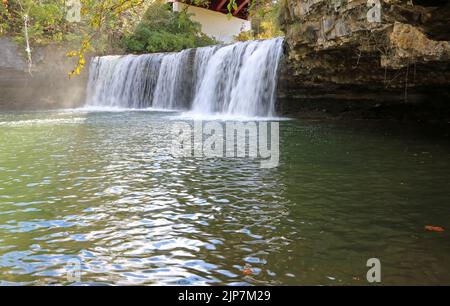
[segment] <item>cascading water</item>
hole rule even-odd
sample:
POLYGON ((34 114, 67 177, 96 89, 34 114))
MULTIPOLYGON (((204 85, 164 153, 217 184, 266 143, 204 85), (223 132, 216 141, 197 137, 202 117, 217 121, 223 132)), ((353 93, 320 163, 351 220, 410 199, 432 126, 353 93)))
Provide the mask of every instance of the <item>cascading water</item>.
POLYGON ((96 57, 91 61, 88 88, 87 106, 115 107, 128 108, 152 108, 179 110, 190 110, 195 113, 210 114, 223 114, 253 116, 270 116, 274 115, 275 96, 278 66, 282 51, 282 37, 268 40, 241 42, 229 45, 205 47, 196 49, 185 50, 177 53, 117 56, 96 57))
POLYGON ((189 105, 190 96, 190 90, 192 77, 189 73, 189 55, 194 50, 184 50, 180 52, 172 54, 164 55, 159 72, 158 81, 154 93, 152 107, 164 109, 182 109, 189 105))
POLYGON ((163 54, 149 54, 138 56, 133 55, 121 56, 110 56, 96 57, 91 61, 87 92, 88 99, 86 104, 90 106, 114 107, 129 108, 147 108, 150 100, 151 102, 154 94, 154 88, 156 87, 163 54))

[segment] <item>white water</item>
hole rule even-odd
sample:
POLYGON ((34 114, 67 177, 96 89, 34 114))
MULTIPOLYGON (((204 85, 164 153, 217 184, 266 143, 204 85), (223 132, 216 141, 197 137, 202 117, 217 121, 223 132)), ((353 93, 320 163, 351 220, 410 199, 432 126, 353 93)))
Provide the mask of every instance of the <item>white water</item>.
POLYGON ((278 66, 282 51, 282 37, 269 40, 241 42, 223 46, 215 46, 186 50, 177 53, 96 57, 91 61, 88 88, 87 106, 91 108, 131 108, 136 109, 151 108, 170 110, 188 110, 193 114, 272 117, 275 112, 275 96, 278 66))

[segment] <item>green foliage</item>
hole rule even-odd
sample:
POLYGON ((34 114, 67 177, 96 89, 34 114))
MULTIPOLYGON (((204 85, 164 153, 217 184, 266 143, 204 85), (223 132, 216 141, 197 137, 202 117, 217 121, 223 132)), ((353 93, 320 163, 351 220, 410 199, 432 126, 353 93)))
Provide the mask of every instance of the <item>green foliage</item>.
POLYGON ((62 32, 64 29, 64 12, 65 6, 63 0, 49 0, 45 1, 25 0, 1 0, 0 7, 0 35, 8 35, 13 37, 22 42, 23 38, 24 17, 26 14, 29 18, 29 34, 31 42, 39 44, 62 40, 62 32))
POLYGON ((238 9, 237 3, 236 0, 229 0, 228 5, 227 3, 228 16, 231 17, 232 15, 232 11, 234 11, 238 9))
POLYGON ((280 1, 266 0, 254 0, 251 2, 250 11, 252 31, 242 32, 237 36, 235 38, 236 40, 241 41, 253 39, 266 39, 284 35, 280 29, 279 22, 278 18, 280 9, 280 1))
POLYGON ((136 27, 133 33, 125 36, 122 41, 124 47, 127 52, 139 53, 148 52, 170 52, 179 51, 183 49, 210 45, 216 42, 201 32, 201 25, 195 22, 190 19, 190 14, 184 11, 178 12, 173 12, 168 4, 157 2, 151 4, 144 15, 142 20, 136 27))
POLYGON ((1 0, 0 1, 0 36, 5 35, 9 28, 7 21, 7 16, 8 12, 7 8, 8 6, 8 2, 1 0))

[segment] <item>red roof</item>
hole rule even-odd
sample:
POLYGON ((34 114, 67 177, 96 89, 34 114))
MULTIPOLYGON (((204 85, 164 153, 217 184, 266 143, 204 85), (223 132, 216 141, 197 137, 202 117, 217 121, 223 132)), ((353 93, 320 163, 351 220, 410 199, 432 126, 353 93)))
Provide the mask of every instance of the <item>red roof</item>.
MULTIPOLYGON (((224 14, 228 14, 229 12, 227 7, 230 0, 210 0, 208 3, 197 5, 193 3, 193 0, 176 0, 174 1, 185 3, 190 5, 208 9, 210 10, 219 12, 224 14)), ((235 11, 232 7, 231 11, 232 15, 238 18, 248 20, 249 12, 250 0, 235 0, 237 7, 235 11)))

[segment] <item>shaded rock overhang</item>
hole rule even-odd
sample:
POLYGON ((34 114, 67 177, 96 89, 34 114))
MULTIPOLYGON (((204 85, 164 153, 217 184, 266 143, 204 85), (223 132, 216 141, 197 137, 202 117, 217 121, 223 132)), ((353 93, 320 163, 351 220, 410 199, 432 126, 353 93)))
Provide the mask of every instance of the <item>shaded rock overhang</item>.
POLYGON ((450 84, 450 7, 449 1, 365 0, 282 0, 280 22, 286 35, 285 46, 285 61, 280 83, 281 95, 288 93, 297 97, 333 95, 349 99, 368 98, 402 100, 422 98, 435 93, 448 97, 450 84))

